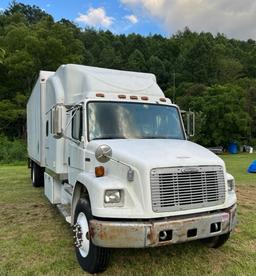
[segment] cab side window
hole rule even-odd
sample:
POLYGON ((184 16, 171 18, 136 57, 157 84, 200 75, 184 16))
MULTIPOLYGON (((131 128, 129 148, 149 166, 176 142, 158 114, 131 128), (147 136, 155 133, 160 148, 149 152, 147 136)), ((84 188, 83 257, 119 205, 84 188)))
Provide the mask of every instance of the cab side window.
POLYGON ((73 111, 72 114, 73 118, 72 119, 72 139, 73 137, 76 141, 77 140, 81 141, 83 124, 83 114, 82 107, 80 107, 80 108, 73 111))

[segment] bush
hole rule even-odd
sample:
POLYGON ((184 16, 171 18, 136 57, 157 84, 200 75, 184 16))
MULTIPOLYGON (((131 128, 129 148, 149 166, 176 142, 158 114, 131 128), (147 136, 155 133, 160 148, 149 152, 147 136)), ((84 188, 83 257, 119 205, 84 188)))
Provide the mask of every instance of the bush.
POLYGON ((15 140, 13 141, 9 140, 4 136, 0 136, 0 163, 11 163, 19 161, 26 161, 27 155, 27 151, 26 144, 24 140, 15 140))

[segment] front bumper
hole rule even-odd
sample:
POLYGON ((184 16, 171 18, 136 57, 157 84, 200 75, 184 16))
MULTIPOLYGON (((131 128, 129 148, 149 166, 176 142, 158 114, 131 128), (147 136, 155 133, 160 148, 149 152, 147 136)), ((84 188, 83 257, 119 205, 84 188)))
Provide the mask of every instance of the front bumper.
POLYGON ((217 236, 232 231, 236 223, 236 205, 231 206, 233 207, 217 212, 191 216, 187 216, 168 218, 161 220, 151 220, 140 222, 102 221, 94 219, 90 221, 90 238, 95 245, 103 247, 116 248, 138 248, 159 246, 164 245, 184 242, 192 240, 201 239, 213 236, 217 236), (166 239, 162 240, 160 239, 159 235, 164 236, 164 233, 167 234, 166 239))

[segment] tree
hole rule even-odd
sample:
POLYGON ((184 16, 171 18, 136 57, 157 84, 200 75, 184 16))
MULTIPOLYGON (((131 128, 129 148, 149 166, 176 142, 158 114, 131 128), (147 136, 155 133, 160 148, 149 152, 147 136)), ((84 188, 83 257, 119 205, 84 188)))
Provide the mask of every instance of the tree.
POLYGON ((84 57, 84 48, 80 40, 76 39, 72 28, 64 24, 56 23, 49 17, 44 17, 42 20, 30 26, 25 25, 23 22, 8 25, 5 29, 3 37, 3 41, 5 45, 6 51, 5 65, 12 83, 12 91, 23 90, 26 95, 31 90, 33 85, 40 70, 56 70, 62 63, 83 63, 84 57))
POLYGON ((56 70, 61 64, 70 63, 83 63, 84 57, 84 48, 82 42, 76 38, 77 35, 75 27, 64 22, 55 24, 51 16, 46 15, 35 7, 21 5, 14 3, 7 11, 0 15, 0 46, 4 51, 0 50, 0 105, 1 109, 0 114, 0 132, 10 137, 24 137, 26 116, 26 102, 29 95, 40 70, 56 70))
POLYGON ((246 73, 249 77, 254 78, 256 78, 256 50, 254 45, 253 51, 252 49, 248 54, 246 58, 246 63, 245 67, 246 73))
POLYGON ((26 117, 25 104, 21 105, 14 101, 15 102, 13 102, 9 100, 3 100, 1 101, 0 102, 0 133, 5 133, 8 137, 15 138, 25 138, 25 125, 26 117))
POLYGON ((94 62, 94 58, 93 56, 89 50, 85 50, 84 53, 84 64, 88 66, 93 66, 95 61, 94 62))
POLYGON ((249 143, 250 142, 254 144, 255 144, 256 140, 256 102, 256 86, 253 86, 249 88, 246 94, 246 109, 251 119, 250 128, 251 130, 249 143))
POLYGON ((226 144, 231 140, 254 142, 256 145, 256 108, 256 53, 254 40, 242 41, 228 38, 222 34, 213 35, 209 33, 199 33, 193 32, 187 28, 168 38, 158 35, 142 36, 138 34, 126 35, 122 34, 116 35, 109 31, 98 31, 91 28, 81 29, 72 22, 64 18, 55 23, 52 16, 43 11, 39 7, 27 5, 13 1, 7 9, 0 14, 0 108, 0 134, 18 137, 23 135, 22 127, 25 123, 25 103, 31 91, 40 70, 50 70, 54 71, 62 64, 73 63, 144 72, 151 72, 157 76, 157 81, 167 96, 173 98, 175 93, 175 101, 185 110, 191 109, 196 112, 197 134, 195 140, 205 145, 226 144))
POLYGON ((202 110, 205 115, 205 123, 203 127, 202 132, 204 135, 200 137, 200 142, 207 145, 227 145, 231 142, 248 141, 248 137, 250 136, 250 118, 248 114, 244 109, 245 105, 245 98, 242 89, 237 86, 233 85, 229 85, 223 86, 218 85, 208 88, 208 92, 204 99, 202 110))
POLYGON ((106 48, 105 48, 101 51, 99 61, 97 65, 100 67, 112 68, 113 67, 113 63, 115 58, 115 52, 113 48, 112 47, 108 47, 106 48))
POLYGON ((243 66, 239 61, 231 58, 226 58, 222 56, 218 59, 217 64, 218 70, 217 68, 218 79, 219 83, 223 84, 231 82, 241 77, 242 76, 243 66))
POLYGON ((0 64, 2 64, 4 59, 5 54, 5 50, 1 48, 0 49, 0 64))
POLYGON ((146 39, 141 36, 142 35, 132 33, 134 34, 129 34, 126 39, 126 50, 125 55, 129 56, 130 55, 136 50, 137 50, 142 53, 143 53, 144 58, 149 56, 148 53, 148 49, 146 41, 146 39))
POLYGON ((146 65, 144 56, 140 51, 136 49, 133 53, 129 56, 127 64, 127 69, 132 71, 136 71, 145 72, 146 70, 146 65))
POLYGON ((155 56, 151 56, 148 62, 149 71, 148 69, 148 71, 156 75, 158 83, 159 83, 160 87, 163 87, 161 88, 165 89, 164 84, 165 84, 166 72, 164 64, 159 58, 155 56))
POLYGON ((42 19, 46 17, 47 17, 51 16, 37 6, 36 5, 30 6, 32 5, 26 5, 22 3, 17 3, 16 1, 12 1, 9 6, 7 10, 5 10, 4 14, 7 16, 11 16, 15 14, 20 14, 24 16, 30 25, 38 22, 42 19))
POLYGON ((213 84, 216 80, 216 53, 212 41, 207 40, 204 36, 201 36, 194 45, 189 51, 186 56, 186 60, 184 64, 184 70, 188 81, 209 84, 213 84))

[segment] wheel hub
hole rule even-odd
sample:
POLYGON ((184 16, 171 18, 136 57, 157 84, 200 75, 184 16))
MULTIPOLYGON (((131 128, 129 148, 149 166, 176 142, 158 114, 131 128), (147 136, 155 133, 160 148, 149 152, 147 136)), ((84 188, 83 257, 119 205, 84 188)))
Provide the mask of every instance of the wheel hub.
POLYGON ((77 222, 76 223, 73 227, 74 237, 74 241, 75 247, 79 249, 80 253, 83 257, 86 257, 88 255, 90 243, 89 238, 89 228, 87 219, 84 213, 82 212, 80 212, 77 218, 77 222))
POLYGON ((82 241, 82 237, 81 226, 78 224, 76 224, 73 226, 74 230, 73 228, 74 236, 74 242, 76 247, 79 248, 81 247, 82 241))

